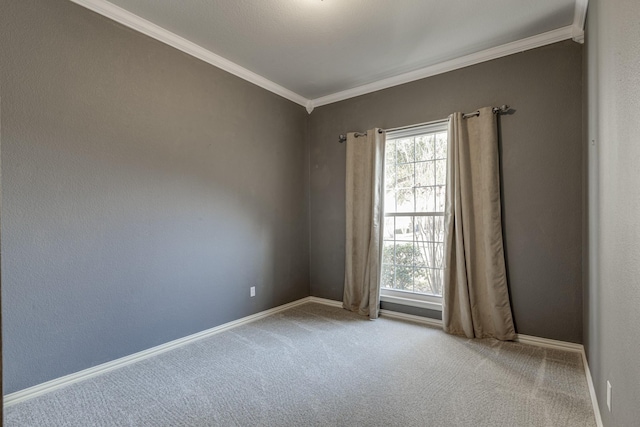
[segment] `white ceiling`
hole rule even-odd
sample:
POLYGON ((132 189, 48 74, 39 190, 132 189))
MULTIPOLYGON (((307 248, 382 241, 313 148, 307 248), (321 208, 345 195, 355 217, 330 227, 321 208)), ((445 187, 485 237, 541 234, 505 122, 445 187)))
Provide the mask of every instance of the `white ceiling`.
MULTIPOLYGON (((109 0, 113 4, 240 66, 308 100, 312 100, 414 71, 554 30, 575 25, 576 9, 584 0, 306 0, 109 0)), ((103 0, 75 1, 79 3, 107 3, 103 0)))

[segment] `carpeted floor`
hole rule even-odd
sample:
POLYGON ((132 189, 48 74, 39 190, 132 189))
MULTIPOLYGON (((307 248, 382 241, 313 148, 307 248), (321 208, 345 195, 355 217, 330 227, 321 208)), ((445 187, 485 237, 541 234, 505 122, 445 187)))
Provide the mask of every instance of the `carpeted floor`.
POLYGON ((5 415, 5 426, 172 426, 510 426, 594 426, 595 422, 580 355, 514 343, 502 343, 492 340, 471 340, 450 336, 437 329, 386 318, 371 321, 341 309, 317 304, 306 304, 120 369, 7 408, 5 415))

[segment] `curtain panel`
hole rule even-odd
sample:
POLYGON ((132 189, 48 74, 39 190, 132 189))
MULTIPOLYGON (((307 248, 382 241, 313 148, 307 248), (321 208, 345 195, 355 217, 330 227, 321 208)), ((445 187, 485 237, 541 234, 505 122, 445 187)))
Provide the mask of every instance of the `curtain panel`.
POLYGON ((479 115, 466 118, 460 113, 450 115, 449 131, 446 204, 445 209, 445 262, 443 304, 443 329, 449 333, 474 338, 492 337, 502 340, 512 340, 516 338, 508 292, 503 243, 500 197, 500 181, 497 118, 490 107, 479 109, 479 115))
POLYGON ((343 304, 344 308, 374 319, 378 318, 381 247, 382 243, 383 205, 383 176, 385 141, 385 135, 376 129, 369 130, 365 134, 348 133, 346 143, 346 219, 345 274, 343 304))

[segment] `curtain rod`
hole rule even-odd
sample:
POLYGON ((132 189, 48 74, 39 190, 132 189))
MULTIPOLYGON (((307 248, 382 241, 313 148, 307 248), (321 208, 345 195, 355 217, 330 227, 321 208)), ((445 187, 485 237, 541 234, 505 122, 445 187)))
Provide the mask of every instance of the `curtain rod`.
MULTIPOLYGON (((448 119, 442 119, 438 120, 427 122, 411 125, 400 127, 385 129, 379 129, 378 132, 380 133, 407 129, 440 123, 448 121, 448 119)), ((495 114, 502 114, 508 112, 510 108, 507 104, 497 107, 493 107, 491 111, 495 114)), ((462 114, 464 119, 472 117, 480 116, 480 111, 478 110, 473 112, 462 114)), ((339 143, 343 143, 346 141, 347 137, 344 133, 339 136, 339 143)), ((355 132, 355 137, 365 136, 368 134, 365 132, 355 132)))

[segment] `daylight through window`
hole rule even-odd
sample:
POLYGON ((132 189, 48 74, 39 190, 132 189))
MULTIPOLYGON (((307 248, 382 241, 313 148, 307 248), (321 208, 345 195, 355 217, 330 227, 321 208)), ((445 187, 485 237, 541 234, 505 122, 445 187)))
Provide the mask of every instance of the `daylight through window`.
POLYGON ((447 122, 388 133, 385 154, 385 190, 384 207, 385 215, 383 244, 381 290, 401 292, 409 298, 413 295, 419 294, 441 297, 443 285, 444 220, 447 150, 447 122))

